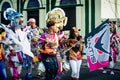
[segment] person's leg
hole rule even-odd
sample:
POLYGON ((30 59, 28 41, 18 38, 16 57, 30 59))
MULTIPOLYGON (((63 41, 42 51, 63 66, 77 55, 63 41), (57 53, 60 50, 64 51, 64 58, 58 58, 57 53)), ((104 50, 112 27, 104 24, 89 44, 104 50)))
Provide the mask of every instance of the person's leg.
POLYGON ((53 70, 54 66, 52 58, 48 57, 42 57, 42 61, 45 67, 46 71, 45 72, 46 74, 45 75, 46 79, 44 80, 52 80, 54 76, 53 74, 55 74, 53 72, 54 68, 53 70))
POLYGON ((58 69, 56 77, 56 79, 60 79, 61 78, 62 68, 62 60, 60 54, 61 53, 57 53, 57 57, 56 55, 58 64, 58 69))
POLYGON ((79 75, 82 62, 82 60, 77 60, 77 73, 76 78, 79 79, 79 76, 81 75, 79 75))
POLYGON ((112 57, 111 55, 112 60, 110 62, 110 67, 109 65, 110 69, 110 74, 114 75, 114 68, 116 61, 116 56, 117 48, 114 47, 112 53, 112 57))
POLYGON ((74 60, 70 60, 70 64, 72 71, 72 75, 71 73, 72 80, 74 80, 76 78, 77 72, 77 62, 74 60))
POLYGON ((26 73, 25 77, 26 79, 30 79, 32 76, 31 72, 32 74, 32 58, 30 56, 26 55, 25 56, 25 61, 24 59, 25 63, 25 67, 27 72, 26 73))
POLYGON ((0 79, 5 80, 7 79, 6 68, 5 70, 4 62, 2 61, 0 61, 0 79))
POLYGON ((54 80, 57 75, 59 66, 58 68, 58 62, 57 58, 54 57, 53 59, 54 69, 53 67, 54 78, 54 80))
POLYGON ((110 74, 114 75, 114 65, 115 65, 114 61, 110 61, 110 74))

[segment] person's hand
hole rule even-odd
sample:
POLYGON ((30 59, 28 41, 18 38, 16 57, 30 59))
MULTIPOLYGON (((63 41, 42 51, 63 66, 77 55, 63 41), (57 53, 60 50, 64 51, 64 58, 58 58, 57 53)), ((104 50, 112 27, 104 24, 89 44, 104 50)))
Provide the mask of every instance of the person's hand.
POLYGON ((45 41, 45 42, 50 43, 51 42, 50 39, 46 38, 45 41))
POLYGON ((33 42, 37 42, 38 40, 38 38, 32 38, 31 42, 32 41, 33 42))
POLYGON ((35 48, 35 52, 40 52, 40 48, 35 48))

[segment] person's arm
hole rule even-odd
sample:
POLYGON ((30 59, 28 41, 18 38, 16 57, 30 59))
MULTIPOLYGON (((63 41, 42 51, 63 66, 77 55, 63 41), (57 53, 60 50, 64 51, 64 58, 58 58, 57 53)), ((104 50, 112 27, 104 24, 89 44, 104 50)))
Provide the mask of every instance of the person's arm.
POLYGON ((82 53, 84 47, 83 40, 83 39, 82 37, 79 41, 79 49, 82 53))
POLYGON ((5 63, 6 63, 6 61, 4 49, 2 44, 0 44, 2 52, 2 56, 5 63))

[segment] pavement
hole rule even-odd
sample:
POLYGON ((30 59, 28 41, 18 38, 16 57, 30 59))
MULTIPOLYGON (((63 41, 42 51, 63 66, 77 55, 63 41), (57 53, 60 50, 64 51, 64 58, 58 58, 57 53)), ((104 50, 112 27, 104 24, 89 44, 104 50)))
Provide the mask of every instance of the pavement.
MULTIPOLYGON (((109 70, 108 68, 108 72, 105 74, 102 73, 103 70, 101 69, 94 71, 91 72, 88 67, 87 64, 86 58, 87 57, 83 56, 83 60, 80 72, 80 79, 78 80, 120 80, 120 62, 117 62, 115 68, 115 72, 114 70, 115 74, 113 75, 111 75, 109 70)), ((33 68, 32 77, 30 80, 44 80, 44 77, 38 76, 37 75, 36 69, 33 68)), ((63 73, 65 74, 63 76, 62 74, 61 80, 71 80, 70 74, 71 76, 71 70, 68 71, 63 73)), ((24 80, 25 80, 25 76, 26 70, 23 69, 21 75, 21 79, 24 80)), ((11 75, 9 71, 9 69, 7 66, 7 71, 8 79, 6 80, 11 80, 11 75)))
MULTIPOLYGON (((82 64, 80 72, 80 79, 78 80, 120 80, 120 62, 118 62, 116 63, 114 73, 116 74, 112 75, 110 74, 110 70, 108 67, 107 72, 106 74, 102 73, 103 69, 102 68, 95 71, 90 71, 87 65, 87 62, 85 58, 84 57, 82 64)), ((65 73, 67 74, 62 76, 62 80, 71 80, 70 76, 71 72, 70 70, 69 72, 65 73)))

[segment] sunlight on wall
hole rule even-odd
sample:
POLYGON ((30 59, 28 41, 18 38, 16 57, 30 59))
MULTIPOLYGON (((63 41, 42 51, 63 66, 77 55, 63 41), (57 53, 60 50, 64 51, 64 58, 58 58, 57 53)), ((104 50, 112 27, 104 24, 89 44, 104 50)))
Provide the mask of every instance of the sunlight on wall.
POLYGON ((115 14, 116 13, 115 8, 115 2, 114 1, 116 0, 101 0, 101 18, 115 18, 116 17, 115 14))

